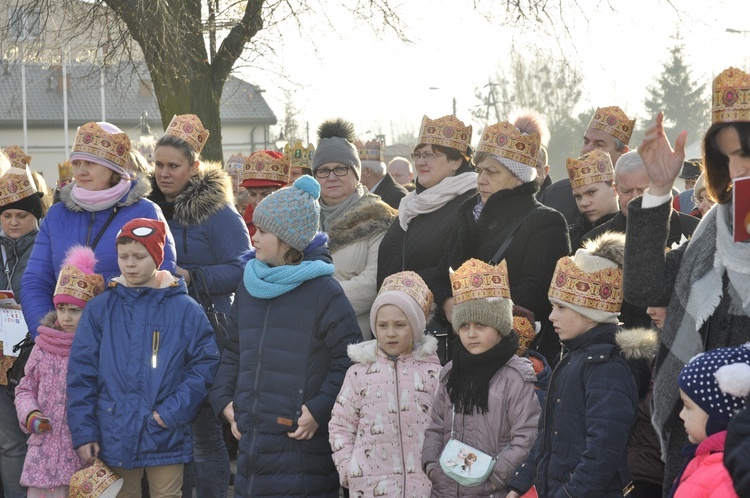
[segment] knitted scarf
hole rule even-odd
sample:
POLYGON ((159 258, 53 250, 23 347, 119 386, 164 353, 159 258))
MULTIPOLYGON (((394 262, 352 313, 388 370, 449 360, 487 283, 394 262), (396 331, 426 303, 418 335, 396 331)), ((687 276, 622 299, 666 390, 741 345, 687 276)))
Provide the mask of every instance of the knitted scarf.
POLYGON ((342 215, 349 209, 358 203, 360 199, 368 193, 367 189, 362 184, 358 184, 355 191, 350 196, 340 203, 332 206, 327 206, 322 202, 320 203, 321 213, 320 221, 322 231, 328 232, 332 223, 342 215))
MULTIPOLYGON (((35 341, 35 345, 44 351, 60 356, 69 356, 72 343, 74 338, 74 334, 53 328, 39 325, 38 330, 39 333, 35 341)), ((59 323, 55 321, 55 326, 59 328, 59 323)))
POLYGON ((444 179, 436 185, 419 193, 415 190, 406 195, 401 201, 398 209, 399 221, 401 228, 406 231, 411 220, 421 214, 426 214, 436 211, 455 198, 472 189, 476 188, 477 176, 476 172, 468 172, 449 177, 444 179))
POLYGON ((738 315, 750 315, 750 264, 750 243, 733 243, 731 224, 731 206, 719 204, 705 215, 696 229, 682 257, 667 312, 667 317, 661 335, 662 349, 667 351, 656 370, 653 395, 654 403, 652 421, 661 442, 663 451, 667 448, 668 432, 680 403, 676 380, 683 366, 704 349, 700 328, 712 316, 723 296, 723 275, 727 273, 729 284, 730 313, 738 315))
POLYGON ((485 352, 477 354, 473 354, 467 351, 459 339, 456 340, 452 361, 452 367, 449 373, 446 386, 449 397, 457 412, 469 415, 473 413, 485 413, 489 410, 488 401, 490 385, 492 379, 499 369, 503 367, 516 352, 518 348, 518 337, 514 330, 509 335, 502 339, 497 345, 485 352))
POLYGON ((110 188, 99 191, 92 191, 82 188, 75 184, 70 192, 71 198, 76 204, 85 210, 91 212, 95 212, 108 209, 119 203, 130 191, 135 183, 123 178, 118 184, 110 188))
POLYGON ((254 258, 249 260, 245 268, 243 280, 246 289, 251 296, 261 299, 272 299, 291 291, 306 281, 322 276, 333 275, 334 271, 334 265, 320 260, 304 261, 297 265, 285 265, 272 267, 254 258))

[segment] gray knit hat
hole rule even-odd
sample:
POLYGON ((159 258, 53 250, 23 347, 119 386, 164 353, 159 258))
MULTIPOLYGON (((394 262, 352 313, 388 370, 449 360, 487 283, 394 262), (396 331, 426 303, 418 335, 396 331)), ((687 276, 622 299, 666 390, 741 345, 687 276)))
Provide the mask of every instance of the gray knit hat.
POLYGON ((296 180, 293 185, 279 190, 262 200, 255 209, 253 216, 253 222, 270 232, 293 248, 302 251, 310 244, 318 230, 320 219, 320 206, 318 202, 320 195, 320 186, 316 180, 309 176, 305 175, 296 180))
POLYGON ((314 154, 312 164, 313 174, 322 164, 333 163, 339 163, 351 167, 354 171, 358 180, 361 178, 361 164, 358 152, 353 143, 355 139, 354 127, 352 123, 341 118, 336 118, 322 123, 318 129, 319 142, 314 154))

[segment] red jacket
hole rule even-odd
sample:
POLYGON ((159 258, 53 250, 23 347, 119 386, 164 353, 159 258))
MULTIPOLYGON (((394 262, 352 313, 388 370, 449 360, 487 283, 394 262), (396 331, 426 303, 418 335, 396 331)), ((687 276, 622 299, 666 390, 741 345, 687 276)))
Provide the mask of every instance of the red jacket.
POLYGON ((694 456, 687 464, 682 474, 679 478, 679 482, 673 498, 739 498, 733 487, 731 478, 723 463, 724 448, 727 432, 723 431, 709 437, 698 445, 694 456))

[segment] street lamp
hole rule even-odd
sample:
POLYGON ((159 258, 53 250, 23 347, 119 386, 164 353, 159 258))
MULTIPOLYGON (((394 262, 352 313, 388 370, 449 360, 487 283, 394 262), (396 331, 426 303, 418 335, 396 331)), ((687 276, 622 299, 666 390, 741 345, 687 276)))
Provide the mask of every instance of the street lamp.
POLYGON ((156 142, 156 136, 151 132, 150 127, 148 121, 148 113, 145 111, 143 111, 140 120, 140 129, 139 142, 143 145, 145 149, 153 149, 156 142))
POLYGON ((284 147, 288 144, 288 140, 284 137, 283 130, 281 130, 279 136, 275 142, 275 145, 277 149, 283 151, 284 147))

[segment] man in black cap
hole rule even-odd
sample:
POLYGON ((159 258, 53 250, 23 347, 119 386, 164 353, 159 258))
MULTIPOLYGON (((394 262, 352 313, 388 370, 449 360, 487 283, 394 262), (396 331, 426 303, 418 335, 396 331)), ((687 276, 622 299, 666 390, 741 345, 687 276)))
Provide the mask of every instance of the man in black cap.
POLYGON ((694 192, 693 188, 702 170, 700 159, 690 159, 684 161, 682 171, 678 178, 684 178, 685 190, 673 198, 673 208, 677 211, 682 213, 689 214, 696 208, 695 202, 693 196, 694 192))

